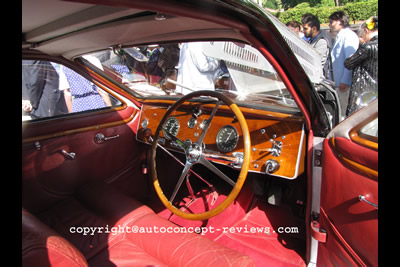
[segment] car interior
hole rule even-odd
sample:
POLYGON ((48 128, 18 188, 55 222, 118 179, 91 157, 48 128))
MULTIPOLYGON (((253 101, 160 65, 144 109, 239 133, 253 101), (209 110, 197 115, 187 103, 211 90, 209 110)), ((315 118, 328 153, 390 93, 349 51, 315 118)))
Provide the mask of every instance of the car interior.
MULTIPOLYGON (((41 0, 40 5, 33 1, 23 1, 23 91, 32 77, 32 68, 38 64, 40 81, 55 82, 65 106, 63 111, 34 116, 23 111, 22 125, 22 266, 305 266, 308 259, 307 209, 311 209, 307 157, 310 114, 306 113, 293 88, 296 81, 300 81, 298 91, 305 90, 308 79, 295 69, 301 66, 294 56, 282 57, 271 53, 251 35, 252 31, 244 21, 232 19, 223 9, 200 13, 184 4, 159 7, 163 1, 139 1, 135 4, 120 0, 117 5, 109 1, 63 1, 41 0), (219 64, 211 90, 204 90, 188 84, 181 76, 182 50, 195 44, 208 63, 213 60, 219 64), (94 90, 77 95, 70 80, 71 74, 94 90), (94 107, 88 102, 75 103, 95 95, 106 104, 94 107), (61 91, 61 79, 68 80, 69 88, 61 91), (293 60, 290 71, 281 66, 293 60)), ((265 30, 264 34, 275 40, 269 44, 275 50, 280 41, 274 32, 265 30)), ((281 50, 295 44, 288 39, 281 50)), ((197 78, 193 74, 186 74, 194 82, 197 78)))

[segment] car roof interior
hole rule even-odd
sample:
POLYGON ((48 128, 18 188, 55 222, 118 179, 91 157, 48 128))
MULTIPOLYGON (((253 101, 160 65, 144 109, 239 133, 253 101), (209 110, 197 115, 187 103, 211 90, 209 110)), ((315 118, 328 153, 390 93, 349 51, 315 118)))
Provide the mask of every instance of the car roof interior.
POLYGON ((238 31, 233 30, 229 27, 209 21, 165 14, 160 14, 156 12, 137 9, 96 5, 49 0, 41 0, 35 1, 23 0, 22 18, 23 48, 33 47, 38 50, 51 55, 61 55, 67 59, 71 59, 82 54, 103 49, 108 47, 127 46, 164 41, 174 41, 196 39, 203 37, 209 39, 229 39, 247 41, 238 31))

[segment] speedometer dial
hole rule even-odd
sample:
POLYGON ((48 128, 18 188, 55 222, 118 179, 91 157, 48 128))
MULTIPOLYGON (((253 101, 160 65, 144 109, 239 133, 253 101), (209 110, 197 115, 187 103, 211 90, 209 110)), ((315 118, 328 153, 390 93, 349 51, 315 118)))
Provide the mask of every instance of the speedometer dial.
POLYGON ((221 128, 217 134, 216 141, 217 146, 221 151, 226 152, 230 152, 234 150, 238 143, 239 137, 237 130, 232 126, 230 125, 226 125, 221 128))
POLYGON ((163 132, 166 139, 171 140, 171 138, 169 135, 169 133, 175 136, 178 134, 180 127, 179 121, 174 117, 169 117, 166 121, 163 127, 163 132))

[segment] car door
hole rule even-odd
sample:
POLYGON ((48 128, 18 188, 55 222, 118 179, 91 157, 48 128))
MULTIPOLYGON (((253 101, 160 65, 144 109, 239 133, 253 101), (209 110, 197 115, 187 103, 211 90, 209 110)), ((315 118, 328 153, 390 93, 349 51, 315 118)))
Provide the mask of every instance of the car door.
MULTIPOLYGON (((116 86, 111 83, 106 84, 101 78, 82 65, 74 71, 80 72, 90 86, 97 86, 97 90, 107 93, 110 101, 107 107, 97 106, 83 110, 65 112, 60 114, 56 112, 38 112, 31 116, 32 112, 23 112, 22 133, 22 166, 23 206, 33 212, 42 210, 46 208, 43 204, 50 205, 59 201, 72 193, 81 185, 89 180, 95 180, 113 183, 124 191, 138 198, 146 194, 147 182, 141 168, 145 158, 145 152, 144 145, 136 141, 137 122, 139 115, 139 108, 129 96, 116 86)), ((30 101, 32 106, 40 106, 42 101, 47 109, 55 103, 59 105, 62 93, 57 92, 59 83, 52 80, 58 79, 54 60, 38 60, 30 58, 33 60, 23 62, 23 72, 24 67, 28 68, 28 75, 23 77, 23 110, 25 101, 30 101), (41 62, 33 69, 40 74, 32 81, 33 73, 29 68, 39 61, 41 62), (44 87, 42 94, 29 93, 39 86, 44 87), (40 101, 33 100, 35 95, 40 95, 40 101), (24 95, 24 81, 27 88, 24 95), (57 96, 57 101, 50 101, 57 96), (47 84, 53 84, 51 88, 47 84)), ((74 99, 84 99, 76 95, 74 99)), ((73 64, 68 67, 73 68, 73 64)))
POLYGON ((317 152, 322 157, 314 156, 314 160, 320 160, 322 168, 321 173, 320 210, 319 216, 314 216, 311 232, 314 239, 319 241, 318 246, 317 266, 377 266, 378 262, 378 136, 377 132, 378 118, 378 104, 377 99, 342 122, 323 140, 321 153, 317 152))

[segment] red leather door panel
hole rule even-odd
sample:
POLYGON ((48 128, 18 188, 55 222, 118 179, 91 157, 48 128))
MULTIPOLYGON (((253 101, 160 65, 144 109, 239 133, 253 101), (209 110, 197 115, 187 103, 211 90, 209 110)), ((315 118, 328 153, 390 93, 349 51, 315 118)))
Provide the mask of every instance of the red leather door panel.
POLYGON ((371 202, 378 204, 378 185, 377 170, 378 152, 355 143, 350 139, 339 137, 334 137, 329 139, 325 139, 323 147, 321 201, 320 225, 327 233, 326 243, 320 243, 318 249, 318 258, 317 265, 322 266, 378 266, 378 210, 365 202, 359 200, 359 195, 364 195, 371 202))
POLYGON ((124 108, 107 112, 94 113, 83 116, 61 120, 56 120, 24 125, 23 134, 22 168, 23 188, 23 206, 32 212, 41 210, 69 194, 73 193, 78 186, 92 179, 100 180, 117 184, 124 190, 138 198, 146 194, 147 184, 145 176, 141 172, 141 165, 145 157, 145 145, 136 141, 135 135, 137 124, 138 112, 136 108, 124 106, 124 108), (118 137, 108 140, 101 144, 97 144, 94 139, 98 133, 102 133, 106 137, 118 137), (60 151, 76 153, 74 159, 69 158, 60 151))

